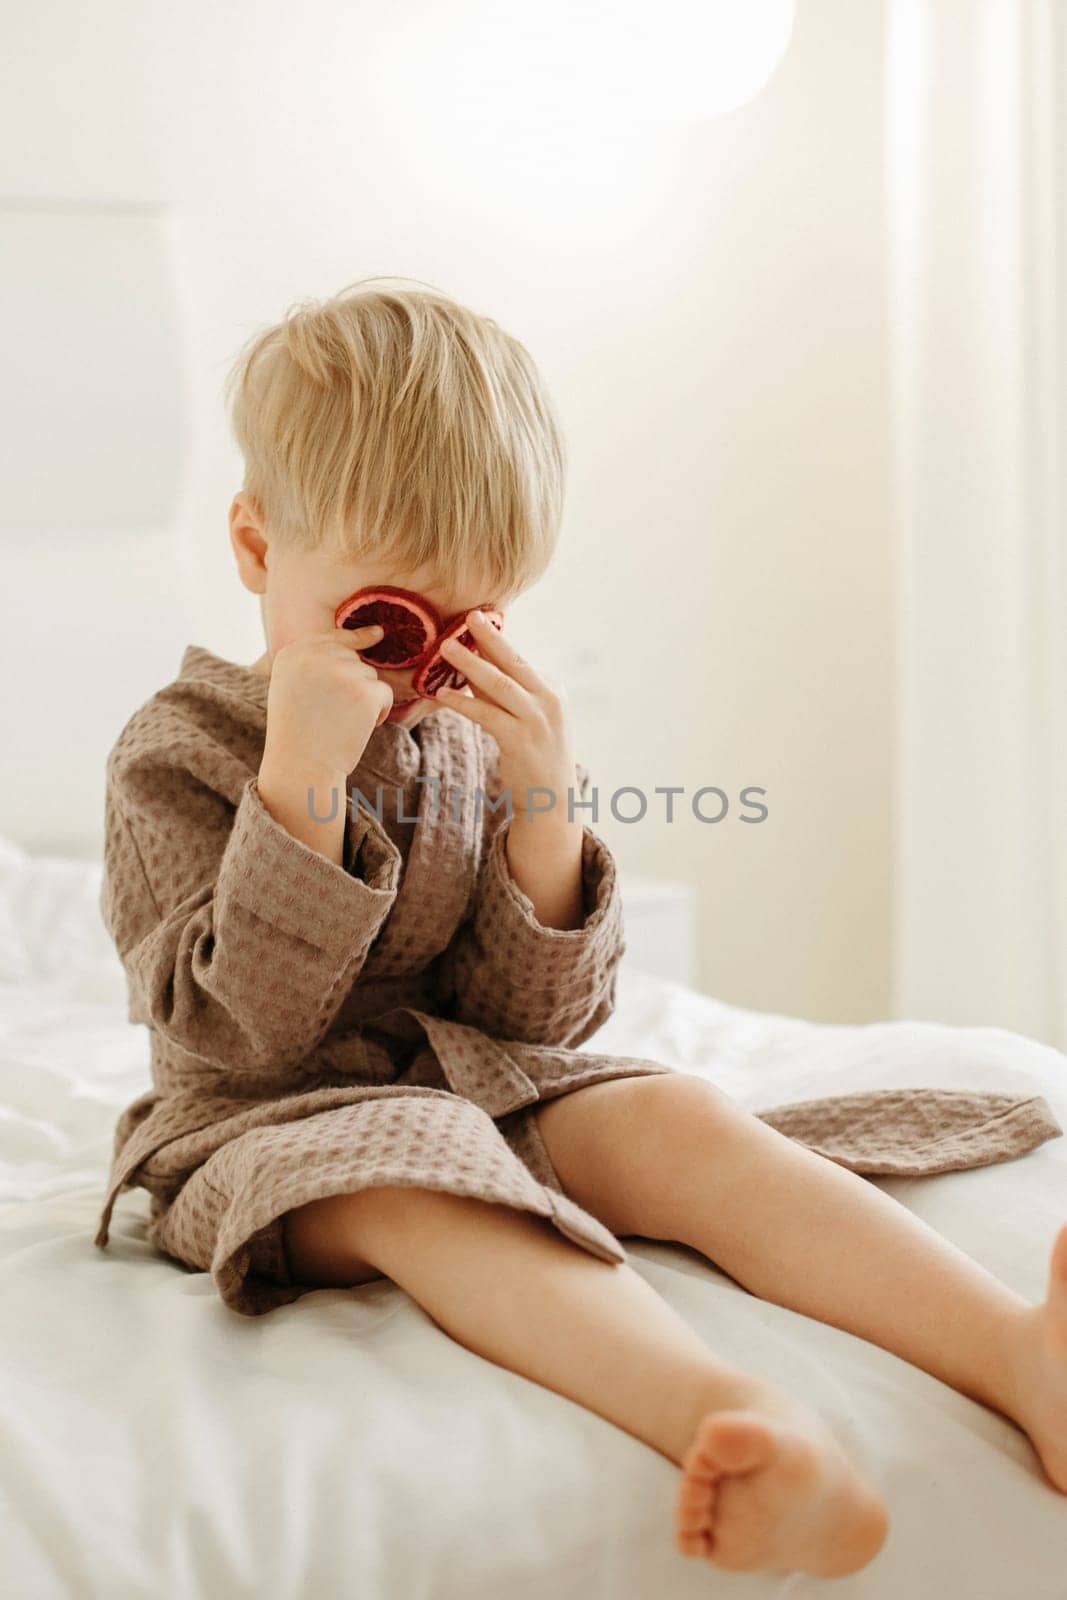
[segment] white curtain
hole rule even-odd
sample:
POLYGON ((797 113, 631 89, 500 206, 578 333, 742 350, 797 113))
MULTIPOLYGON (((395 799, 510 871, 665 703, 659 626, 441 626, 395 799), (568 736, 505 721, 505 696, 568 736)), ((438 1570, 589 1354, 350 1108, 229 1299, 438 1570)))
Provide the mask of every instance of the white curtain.
POLYGON ((1001 1026, 1067 1049, 1067 596, 1065 457, 1067 450, 1067 5, 1061 0, 888 0, 886 111, 895 523, 898 571, 894 1016, 1001 1026))

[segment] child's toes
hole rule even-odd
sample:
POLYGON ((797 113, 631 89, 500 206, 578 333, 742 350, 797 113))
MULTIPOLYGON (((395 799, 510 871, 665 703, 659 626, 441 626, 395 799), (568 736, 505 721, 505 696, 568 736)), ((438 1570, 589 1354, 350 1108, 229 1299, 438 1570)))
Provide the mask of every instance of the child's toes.
POLYGON ((708 1556, 711 1548, 717 1475, 695 1460, 690 1465, 688 1460, 683 1465, 683 1474, 678 1489, 676 1508, 676 1543, 681 1553, 690 1556, 708 1556))
POLYGON ((792 1406, 789 1421, 782 1416, 783 1402, 775 1401, 768 1416, 752 1411, 706 1414, 684 1460, 677 1518, 679 1548, 686 1554, 703 1554, 715 1566, 728 1571, 806 1572, 827 1577, 847 1575, 869 1562, 884 1542, 889 1524, 884 1508, 818 1418, 792 1406))
POLYGON ((701 1421, 693 1447, 695 1471, 718 1475, 745 1472, 767 1465, 778 1453, 780 1448, 776 1431, 760 1417, 753 1415, 722 1415, 710 1414, 701 1421))

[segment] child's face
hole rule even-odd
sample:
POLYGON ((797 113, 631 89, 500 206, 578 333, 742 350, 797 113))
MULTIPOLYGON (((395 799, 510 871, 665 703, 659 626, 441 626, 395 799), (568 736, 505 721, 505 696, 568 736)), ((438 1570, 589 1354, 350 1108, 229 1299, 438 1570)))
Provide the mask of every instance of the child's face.
MULTIPOLYGON (((266 555, 267 584, 263 596, 263 611, 270 656, 284 645, 306 635, 330 631, 335 627, 335 614, 339 604, 361 588, 387 584, 410 590, 429 600, 442 618, 449 618, 490 602, 505 610, 510 597, 498 595, 477 571, 465 573, 449 584, 435 583, 427 567, 404 573, 388 562, 339 562, 318 553, 289 552, 271 548, 266 555)), ((388 719, 410 728, 441 706, 435 700, 416 698, 413 685, 416 667, 399 670, 377 667, 378 676, 393 690, 395 705, 388 719)))

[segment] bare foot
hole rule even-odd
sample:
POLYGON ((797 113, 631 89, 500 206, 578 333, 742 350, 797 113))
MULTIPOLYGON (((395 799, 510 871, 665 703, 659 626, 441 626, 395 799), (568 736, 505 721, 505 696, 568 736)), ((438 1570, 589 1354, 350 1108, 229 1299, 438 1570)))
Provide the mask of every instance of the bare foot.
POLYGON ((890 1526, 884 1503, 864 1481, 824 1423, 805 1407, 769 1386, 742 1409, 706 1413, 685 1456, 677 1506, 677 1545, 682 1554, 704 1556, 711 1564, 732 1571, 805 1572, 824 1577, 847 1576, 868 1564, 883 1546, 890 1526))
POLYGON ((1014 1376, 1016 1400, 1011 1413, 1030 1437, 1053 1487, 1067 1495, 1067 1224, 1062 1225, 1054 1243, 1050 1262, 1048 1298, 1044 1304, 1033 1306, 1023 1320, 1014 1376))

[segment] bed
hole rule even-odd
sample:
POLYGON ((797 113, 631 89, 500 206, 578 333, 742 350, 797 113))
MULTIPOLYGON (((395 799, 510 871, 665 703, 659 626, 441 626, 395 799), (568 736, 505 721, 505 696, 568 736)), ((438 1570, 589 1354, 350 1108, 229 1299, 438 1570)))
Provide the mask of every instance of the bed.
MULTIPOLYGON (((656 1452, 579 1406, 456 1345, 405 1293, 383 1279, 354 1290, 316 1290, 262 1318, 240 1318, 222 1304, 208 1274, 190 1271, 146 1244, 147 1193, 127 1191, 117 1204, 107 1253, 92 1246, 117 1112, 148 1085, 148 1035, 126 1021, 124 975, 97 912, 101 866, 90 860, 29 854, 0 836, 0 1314, 4 1383, 0 1392, 0 1592, 22 1600, 149 1596, 487 1600, 817 1595, 821 1580, 729 1574, 677 1555, 671 1538, 677 1470, 656 1452)), ((888 1499, 890 1540, 868 1569, 832 1585, 835 1596, 890 1600, 905 1596, 1067 1598, 1067 1498, 1048 1487, 1029 1442, 1016 1426, 878 1347, 750 1295, 693 1250, 634 1239, 626 1247, 636 1268, 723 1357, 803 1394, 848 1440, 888 1499)), ((646 1055, 715 1080, 750 1109, 856 1088, 921 1084, 1039 1091, 1067 1127, 1067 1056, 1009 1031, 908 1022, 832 1026, 738 1009, 624 964, 615 1015, 584 1049, 646 1055)), ((878 1179, 885 1189, 1026 1296, 1043 1298, 1050 1243, 1067 1213, 1067 1139, 1056 1138, 1016 1162, 927 1179, 878 1179)))

